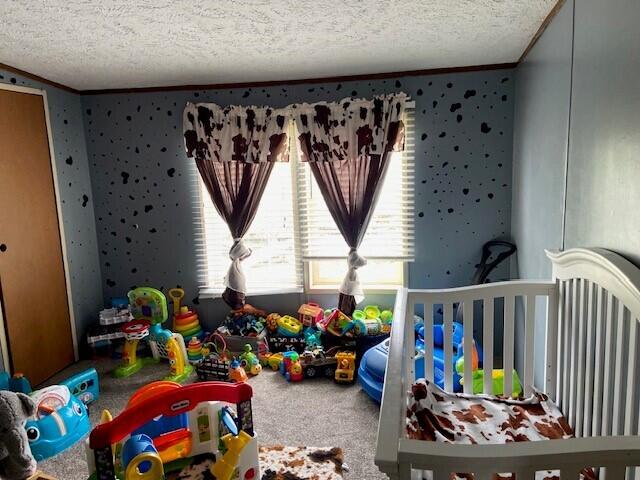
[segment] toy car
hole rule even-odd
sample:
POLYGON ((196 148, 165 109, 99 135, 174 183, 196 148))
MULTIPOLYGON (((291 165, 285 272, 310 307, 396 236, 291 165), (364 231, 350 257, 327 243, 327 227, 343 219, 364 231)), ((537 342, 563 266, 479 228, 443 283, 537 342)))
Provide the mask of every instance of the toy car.
POLYGON ((229 380, 235 383, 244 382, 248 380, 246 372, 237 359, 233 359, 230 364, 229 373, 229 380))
POLYGON ((355 352, 341 351, 336 354, 337 368, 335 372, 335 381, 338 383, 351 383, 354 381, 355 365, 355 352))
POLYGON ((294 351, 284 352, 283 359, 280 363, 279 369, 281 374, 290 382, 299 382, 303 380, 304 376, 301 362, 298 353, 294 351))
POLYGON ((26 422, 25 427, 31 450, 35 459, 39 461, 49 458, 69 448, 89 433, 91 426, 86 408, 83 402, 72 394, 66 385, 55 385, 33 392, 32 397, 37 406, 36 416, 26 422))
POLYGON ((302 365, 305 378, 314 378, 321 377, 334 378, 337 364, 337 361, 334 355, 329 351, 325 353, 322 348, 317 348, 313 350, 306 350, 300 357, 300 361, 302 365))
POLYGON ((260 361, 264 367, 269 366, 273 371, 277 371, 281 362, 283 358, 283 353, 273 353, 267 352, 260 355, 260 361))

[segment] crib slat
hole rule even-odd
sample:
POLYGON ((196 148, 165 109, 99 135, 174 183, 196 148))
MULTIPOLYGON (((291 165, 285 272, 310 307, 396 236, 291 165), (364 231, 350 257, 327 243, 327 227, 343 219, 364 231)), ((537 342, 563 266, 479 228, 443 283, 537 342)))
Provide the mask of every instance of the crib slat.
POLYGON ((576 428, 576 391, 578 363, 578 324, 580 323, 578 307, 580 299, 580 291, 579 287, 580 279, 574 279, 572 283, 571 313, 570 360, 570 372, 569 395, 569 414, 568 419, 571 426, 576 428))
POLYGON ((444 357, 445 379, 445 390, 449 392, 453 392, 453 344, 452 340, 453 318, 453 304, 449 303, 445 303, 443 306, 443 317, 444 339, 444 357))
POLYGON ((563 379, 562 382, 562 387, 561 410, 568 413, 569 405, 569 391, 570 377, 569 373, 570 351, 570 335, 571 313, 571 290, 572 280, 568 280, 564 282, 564 293, 563 297, 564 303, 564 309, 562 317, 562 331, 563 341, 562 364, 561 366, 563 379))
POLYGON ((594 345, 595 339, 594 316, 594 303, 595 299, 594 292, 594 285, 589 283, 587 287, 586 340, 586 352, 585 357, 586 365, 586 372, 584 385, 582 391, 588 393, 585 397, 584 414, 582 436, 589 436, 591 433, 593 398, 593 389, 594 367, 594 345))
POLYGON ((465 300, 463 303, 463 319, 464 335, 463 339, 464 359, 464 370, 463 374, 464 381, 463 385, 464 393, 470 394, 473 393, 473 364, 472 360, 473 352, 473 328, 474 324, 473 313, 473 300, 465 300))
POLYGON ((486 394, 493 394, 493 389, 492 374, 493 368, 494 346, 494 298, 483 298, 483 357, 484 385, 483 392, 486 394))
MULTIPOLYGON (((524 381, 524 393, 527 397, 532 394, 534 379, 534 365, 535 335, 535 311, 536 299, 535 295, 528 295, 526 298, 525 323, 525 340, 524 381)), ((513 392, 508 392, 509 396, 513 392)))
POLYGON ((513 390, 513 381, 514 353, 514 307, 515 299, 514 295, 504 296, 504 338, 503 357, 504 379, 504 392, 509 392, 509 395, 513 390))
POLYGON ((547 315, 545 328, 546 326, 545 371, 545 381, 544 383, 546 392, 552 400, 558 403, 556 386, 556 382, 558 378, 557 371, 558 365, 557 361, 558 357, 558 304, 559 292, 558 283, 556 283, 556 287, 546 300, 546 309, 547 315))
POLYGON ((425 369, 425 378, 433 383, 434 377, 434 358, 433 353, 434 349, 433 334, 433 302, 424 303, 424 331, 425 349, 424 353, 425 369), (428 337, 429 341, 426 341, 428 337))
MULTIPOLYGON (((415 303, 407 303, 406 317, 405 318, 404 345, 415 345, 415 333, 413 315, 415 311, 415 303)), ((412 348, 407 352, 408 356, 408 360, 405 366, 405 377, 409 385, 415 381, 415 348, 412 348)))
POLYGON ((626 367, 624 363, 625 337, 625 307, 618 299, 617 304, 616 333, 615 358, 613 391, 614 393, 613 404, 612 427, 612 435, 619 435, 621 432, 624 405, 622 405, 623 396, 622 391, 622 383, 623 373, 626 367))
POLYGON ((609 466, 604 469, 605 473, 604 478, 606 480, 625 480, 626 466, 615 465, 617 466, 609 466))
POLYGON ((614 298, 611 292, 607 292, 607 303, 605 313, 604 372, 603 384, 602 425, 601 435, 610 435, 611 421, 611 409, 612 405, 611 392, 612 387, 611 376, 611 372, 614 362, 614 354, 613 350, 614 346, 613 334, 614 322, 614 298))
POLYGON ((591 435, 596 436, 601 435, 602 428, 602 407, 604 367, 604 349, 605 327, 605 315, 604 315, 606 299, 605 292, 603 288, 599 286, 597 287, 595 321, 596 330, 595 351, 594 381, 593 398, 593 418, 591 435))
POLYGON ((629 323, 629 340, 628 365, 626 385, 626 409, 624 428, 624 435, 632 435, 637 432, 633 432, 634 416, 635 408, 632 407, 636 405, 636 391, 637 387, 636 380, 637 358, 637 328, 638 320, 631 316, 629 323))
POLYGON ((581 437, 583 429, 583 420, 585 415, 584 402, 585 357, 586 341, 586 317, 585 306, 587 297, 586 292, 588 281, 585 279, 580 279, 578 287, 578 306, 577 311, 578 331, 577 344, 578 342, 577 365, 577 371, 574 375, 577 381, 576 390, 576 405, 575 432, 576 436, 581 437))

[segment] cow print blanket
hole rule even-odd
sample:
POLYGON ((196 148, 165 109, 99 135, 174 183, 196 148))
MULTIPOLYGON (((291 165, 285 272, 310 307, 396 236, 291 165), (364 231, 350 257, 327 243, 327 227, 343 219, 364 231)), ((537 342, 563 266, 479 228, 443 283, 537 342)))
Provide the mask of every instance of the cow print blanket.
MULTIPOLYGON (((414 439, 449 443, 472 444, 483 444, 531 441, 554 439, 565 439, 573 437, 573 431, 557 406, 545 395, 538 392, 526 399, 501 398, 484 395, 473 395, 450 393, 444 391, 435 384, 422 379, 415 382, 409 394, 409 401, 407 413, 407 437, 414 439)), ((559 472, 538 472, 535 480, 559 480, 559 472)), ((594 472, 585 470, 581 476, 585 479, 595 479, 594 472)), ((468 479, 474 477, 467 474, 457 474, 454 479, 468 479)), ((511 474, 496 475, 497 479, 515 479, 511 474)))

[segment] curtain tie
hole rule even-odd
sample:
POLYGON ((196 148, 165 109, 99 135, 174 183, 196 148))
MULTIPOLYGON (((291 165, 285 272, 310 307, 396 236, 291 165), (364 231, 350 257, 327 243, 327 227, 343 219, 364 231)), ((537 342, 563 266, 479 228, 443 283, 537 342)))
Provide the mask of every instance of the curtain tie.
POLYGON ((251 255, 252 251, 249 247, 247 247, 242 238, 236 238, 229 252, 229 256, 232 262, 226 275, 223 282, 225 286, 235 291, 247 294, 246 279, 240 263, 251 255))
POLYGON ((354 296, 356 303, 361 302, 365 297, 358 276, 357 269, 366 265, 367 261, 364 257, 359 254, 356 248, 351 248, 347 259, 348 269, 344 279, 339 289, 339 292, 346 295, 354 296))

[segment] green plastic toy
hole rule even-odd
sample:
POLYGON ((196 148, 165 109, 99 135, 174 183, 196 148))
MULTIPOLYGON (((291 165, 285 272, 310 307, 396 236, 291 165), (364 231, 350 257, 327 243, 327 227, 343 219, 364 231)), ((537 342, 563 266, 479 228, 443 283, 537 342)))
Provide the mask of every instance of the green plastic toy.
MULTIPOLYGON (((498 396, 503 395, 504 387, 504 369, 494 369, 492 372, 492 394, 498 396)), ((477 369, 473 371, 473 394, 482 394, 484 390, 484 369, 477 369)), ((512 389, 513 389, 511 397, 515 398, 520 396, 522 392, 522 386, 518 375, 515 369, 512 372, 512 389)), ((461 357, 456 363, 456 370, 458 374, 463 375, 464 369, 464 357, 461 357)), ((461 379, 459 383, 464 384, 464 379, 461 379)))

